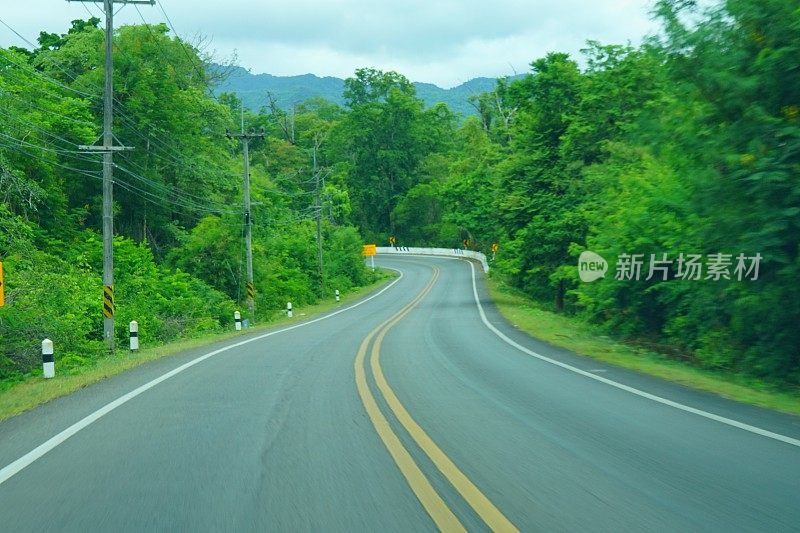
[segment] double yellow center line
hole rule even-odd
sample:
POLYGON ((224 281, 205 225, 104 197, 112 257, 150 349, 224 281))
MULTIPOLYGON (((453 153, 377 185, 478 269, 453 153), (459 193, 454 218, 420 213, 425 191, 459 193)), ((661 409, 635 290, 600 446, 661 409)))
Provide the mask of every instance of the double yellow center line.
POLYGON ((355 361, 355 374, 357 389, 367 412, 378 434, 414 493, 427 512, 441 531, 467 531, 435 489, 404 446, 380 409, 371 391, 366 378, 365 361, 370 342, 376 338, 371 350, 370 367, 377 387, 393 414, 416 443, 444 476, 489 527, 495 531, 518 531, 515 527, 446 455, 416 422, 401 403, 387 382, 380 366, 380 348, 387 332, 419 304, 435 285, 440 273, 439 268, 434 268, 433 276, 424 288, 413 300, 394 315, 371 331, 360 345, 355 361))

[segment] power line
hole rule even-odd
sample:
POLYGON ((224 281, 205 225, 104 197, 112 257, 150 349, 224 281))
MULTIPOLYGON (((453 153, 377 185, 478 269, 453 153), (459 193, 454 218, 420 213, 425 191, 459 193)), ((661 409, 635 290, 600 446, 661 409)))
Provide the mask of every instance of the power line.
MULTIPOLYGON (((205 199, 182 190, 173 186, 168 186, 146 178, 123 167, 115 164, 120 170, 162 192, 170 195, 174 198, 185 200, 180 205, 194 210, 218 213, 236 213, 233 211, 223 209, 206 203, 205 199)), ((0 133, 1 136, 27 146, 57 153, 61 155, 67 155, 86 162, 95 163, 97 159, 84 155, 83 151, 75 150, 79 148, 78 144, 38 126, 31 122, 14 115, 4 112, 0 108, 0 113, 19 123, 32 128, 53 139, 72 146, 73 149, 48 148, 37 145, 0 133)), ((131 160, 130 163, 136 166, 131 160)))
POLYGON ((71 145, 78 149, 78 144, 41 127, 30 121, 24 119, 17 115, 5 112, 0 107, 0 114, 1 114, 22 125, 32 128, 49 137, 71 145))
MULTIPOLYGON (((164 184, 164 186, 173 187, 175 191, 182 195, 196 200, 202 203, 207 201, 209 199, 191 193, 184 190, 174 185, 170 185, 164 184)), ((127 159, 123 156, 122 158, 130 165, 136 169, 143 174, 147 174, 147 170, 137 163, 132 160, 127 159)))
MULTIPOLYGON (((165 207, 165 200, 163 196, 139 187, 129 182, 117 179, 115 184, 149 202, 160 207, 165 207)), ((205 215, 210 214, 231 214, 231 212, 222 211, 173 200, 168 202, 166 206, 173 207, 179 207, 195 213, 201 213, 205 215)), ((124 169, 118 167, 124 172, 124 169)))
POLYGON ((17 102, 22 101, 30 107, 38 110, 42 112, 47 114, 56 116, 63 119, 83 126, 87 126, 91 127, 96 128, 96 124, 64 115, 52 110, 44 108, 28 100, 23 98, 19 98, 18 95, 13 95, 17 98, 17 102))
POLYGON ((94 162, 93 160, 80 157, 80 151, 76 150, 67 150, 56 148, 49 148, 34 144, 8 135, 0 132, 0 136, 20 145, 43 150, 59 154, 60 155, 72 155, 79 159, 94 162))
MULTIPOLYGON (((97 171, 92 171, 84 169, 80 169, 63 164, 40 156, 23 149, 17 144, 0 143, 0 147, 21 153, 27 156, 40 161, 49 165, 53 165, 64 169, 91 177, 100 180, 100 173, 97 171)), ((30 146, 44 151, 53 152, 45 147, 27 144, 30 146)))
MULTIPOLYGON (((179 155, 177 151, 173 148, 169 148, 163 137, 155 134, 153 139, 160 142, 161 146, 157 143, 153 144, 154 151, 160 150, 165 156, 176 164, 191 167, 195 167, 195 165, 179 155)), ((118 98, 112 97, 117 106, 116 114, 121 122, 127 125, 133 133, 150 145, 152 141, 139 132, 139 127, 135 120, 129 117, 121 110, 125 108, 123 104, 118 98)), ((68 72, 64 69, 48 55, 41 56, 47 60, 74 82, 77 81, 77 76, 68 72)), ((166 57, 160 44, 141 14, 136 4, 133 4, 145 24, 156 46, 166 61, 166 57)), ((33 69, 26 68, 6 58, 10 62, 34 75, 46 80, 53 82, 54 81, 43 74, 33 69)), ((210 170, 218 175, 224 175, 230 177, 237 176, 233 173, 227 173, 221 169, 218 170, 208 165, 204 170, 210 170)), ((31 47, 35 49, 35 45, 3 21, 3 23, 31 47)), ((90 95, 81 91, 77 91, 81 94, 88 95, 93 98, 98 98, 100 94, 90 95)), ((55 93, 48 93, 61 99, 63 97, 55 93)), ((183 46, 179 38, 175 37, 181 47, 183 46)), ((154 152, 150 152, 156 157, 161 158, 154 152)), ((15 78, 19 81, 25 81, 18 77, 15 78)), ((188 52, 184 48, 184 54, 188 52)), ((94 126, 93 124, 85 123, 85 124, 94 126)), ((68 88, 62 84, 58 85, 68 88)), ((204 160, 207 164, 210 161, 204 160)), ((63 117, 69 119, 69 117, 63 117)))
POLYGON ((115 167, 119 169, 126 174, 137 180, 149 185, 154 188, 166 194, 172 195, 176 198, 181 200, 180 202, 172 200, 166 199, 169 202, 175 203, 184 207, 200 211, 224 214, 238 214, 238 212, 233 210, 225 209, 207 204, 202 204, 194 201, 179 189, 174 189, 166 185, 144 177, 122 166, 115 164, 115 167))
MULTIPOLYGON (((81 97, 77 97, 58 93, 43 87, 36 87, 36 91, 45 94, 61 101, 68 99, 75 101, 85 101, 90 104, 95 102, 92 100, 86 100, 81 97)), ((8 70, 3 72, 3 77, 17 82, 23 84, 30 84, 30 78, 21 76, 21 75, 8 70)), ((25 71, 47 82, 48 78, 36 70, 28 69, 25 71)), ((18 63, 13 62, 4 57, 0 57, 0 59, 5 59, 14 65, 18 65, 18 63)))
MULTIPOLYGON (((168 148, 158 135, 154 134, 152 140, 139 131, 138 125, 132 120, 122 113, 117 113, 123 117, 119 121, 128 127, 133 134, 152 147, 152 151, 147 151, 153 156, 164 161, 169 161, 179 166, 187 167, 198 171, 196 164, 188 160, 173 148, 168 148), (158 155, 159 150, 163 155, 158 155)), ((238 175, 232 172, 227 172, 222 169, 215 169, 212 167, 207 167, 202 170, 210 170, 210 173, 219 177, 238 177, 238 175)), ((207 158, 202 161, 208 163, 207 158)))
MULTIPOLYGON (((159 143, 150 143, 150 139, 142 135, 139 131, 135 121, 120 111, 119 114, 122 118, 121 121, 129 126, 130 130, 146 141, 153 149, 147 151, 156 158, 163 159, 158 155, 159 143)), ((184 159, 180 160, 170 154, 165 149, 161 149, 174 164, 184 167, 194 168, 193 164, 189 163, 184 159)), ((74 121, 83 125, 94 126, 94 124, 68 117, 63 115, 58 115, 65 119, 74 121)), ((46 79, 46 76, 34 70, 27 70, 32 74, 42 78, 46 79)), ((45 112, 51 112, 43 108, 26 100, 27 103, 45 112)), ((67 76, 72 78, 74 82, 76 78, 63 69, 61 69, 67 76)), ((33 46, 33 44, 12 29, 18 35, 30 45, 33 46)), ((52 95, 61 98, 61 95, 57 95, 56 93, 49 93, 52 95)), ((18 77, 14 77, 19 81, 25 81, 18 77)), ((9 60, 9 61, 19 66, 19 64, 9 60)), ((60 68, 57 63, 52 63, 56 66, 60 68)), ((129 163, 133 164, 133 161, 127 160, 129 163)), ((122 105, 119 101, 115 99, 120 105, 122 105)), ((174 195, 174 190, 170 192, 174 195)), ((188 193, 180 192, 192 196, 188 193)), ((234 175, 232 172, 230 176, 234 175)), ((214 210, 215 212, 221 210, 214 210)), ((47 59, 52 59, 48 57, 47 59)))
POLYGON ((164 7, 163 0, 159 0, 157 4, 159 8, 163 14, 169 26, 172 30, 176 37, 178 43, 181 47, 190 63, 193 67, 200 77, 200 80, 205 80, 206 77, 204 71, 198 69, 191 55, 188 51, 166 12, 164 7))
POLYGON ((54 85, 66 90, 90 99, 95 99, 98 95, 93 95, 70 87, 30 67, 18 63, 12 60, 8 55, 8 51, 2 48, 0 48, 5 57, 5 60, 21 69, 29 72, 54 85))
MULTIPOLYGON (((78 78, 74 75, 68 72, 59 64, 46 54, 40 54, 39 57, 42 57, 50 61, 52 65, 59 69, 63 73, 74 82, 78 78)), ((37 47, 34 43, 27 39, 16 30, 1 19, 0 22, 4 25, 27 44, 35 51, 37 47)), ((81 4, 89 13, 92 18, 96 18, 88 9, 82 1, 81 4)), ((102 95, 98 92, 91 97, 98 98, 102 95)), ((95 88, 99 89, 101 88, 97 87, 95 88)))
POLYGON ((12 32, 24 42, 28 44, 30 46, 35 49, 36 47, 31 42, 18 32, 1 18, 0 19, 0 24, 2 24, 12 32))
MULTIPOLYGON (((143 177, 115 163, 115 168, 132 177, 150 186, 164 194, 169 194, 173 198, 165 198, 120 179, 114 181, 127 190, 146 200, 163 207, 165 203, 171 207, 181 207, 195 212, 225 214, 237 214, 237 211, 228 210, 206 204, 201 204, 185 197, 179 189, 175 189, 143 177)), ((22 140, 0 132, 0 138, 6 138, 16 144, 2 143, 0 146, 17 151, 46 163, 86 175, 96 179, 100 179, 98 173, 65 165, 56 161, 50 160, 37 156, 26 150, 21 149, 20 146, 52 153, 59 155, 68 155, 82 161, 90 163, 96 163, 95 159, 84 155, 80 150, 67 150, 39 145, 22 140)), ((78 147, 78 145, 54 134, 50 135, 68 144, 78 147)))

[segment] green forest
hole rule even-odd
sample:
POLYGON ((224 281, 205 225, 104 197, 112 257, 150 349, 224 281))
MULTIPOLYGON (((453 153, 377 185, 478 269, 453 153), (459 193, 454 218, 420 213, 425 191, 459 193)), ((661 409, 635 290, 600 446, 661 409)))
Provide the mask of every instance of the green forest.
MULTIPOLYGON (((143 342, 162 342, 231 327, 234 308, 245 311, 241 144, 224 131, 265 131, 250 148, 257 322, 277 314, 289 300, 301 305, 315 302, 336 288, 346 291, 372 281, 359 253, 364 242, 386 245, 391 234, 404 246, 468 247, 487 253, 498 243, 491 273, 552 309, 598 325, 617 338, 635 340, 703 368, 758 378, 788 386, 800 385, 800 17, 800 8, 793 0, 729 0, 703 10, 687 0, 659 0, 652 11, 663 29, 639 46, 588 42, 579 58, 558 51, 533 59, 526 77, 499 80, 493 90, 471 99, 479 115, 463 118, 441 104, 426 108, 411 82, 400 73, 361 68, 345 81, 342 106, 315 98, 287 112, 265 94, 260 112, 243 111, 236 94, 213 95, 221 73, 204 54, 162 25, 124 25, 114 34, 115 136, 120 144, 135 148, 115 155, 115 262, 118 339, 125 341, 128 320, 138 319, 143 342), (579 280, 579 255, 589 249, 609 262, 606 277, 590 283, 579 280), (315 217, 322 219, 323 269, 318 266, 315 217)), ((50 336, 60 346, 60 368, 79 368, 104 355, 101 313, 101 167, 99 157, 77 148, 95 142, 101 133, 104 35, 97 19, 75 20, 64 35, 41 33, 36 47, 0 49, 0 256, 6 271, 6 306, 0 309, 0 380, 14 381, 38 371, 40 339, 50 336)))

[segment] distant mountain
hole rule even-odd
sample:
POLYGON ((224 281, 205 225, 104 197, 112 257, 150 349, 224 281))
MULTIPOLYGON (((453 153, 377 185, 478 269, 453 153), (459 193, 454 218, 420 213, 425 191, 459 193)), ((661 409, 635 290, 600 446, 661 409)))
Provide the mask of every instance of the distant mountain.
MULTIPOLYGON (((253 74, 241 67, 235 67, 227 79, 216 86, 215 93, 230 92, 236 93, 250 110, 257 111, 267 103, 266 93, 271 92, 280 107, 287 109, 298 103, 313 97, 322 97, 343 106, 344 80, 336 77, 321 77, 311 74, 292 76, 276 76, 269 74, 253 74)), ((450 89, 444 89, 429 83, 414 82, 418 96, 429 106, 443 101, 451 110, 466 116, 476 113, 468 101, 469 96, 492 90, 495 85, 495 78, 478 77, 450 89)), ((523 77, 517 75, 511 78, 523 77)))

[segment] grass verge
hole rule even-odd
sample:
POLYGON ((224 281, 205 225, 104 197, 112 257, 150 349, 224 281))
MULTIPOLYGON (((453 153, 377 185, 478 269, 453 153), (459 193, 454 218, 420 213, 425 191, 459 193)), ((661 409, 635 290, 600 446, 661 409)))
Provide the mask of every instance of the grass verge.
POLYGON ((800 391, 787 391, 760 380, 736 375, 729 375, 702 369, 661 354, 626 344, 603 335, 599 329, 576 318, 566 316, 552 312, 496 279, 490 277, 486 282, 491 296, 503 316, 520 329, 545 342, 607 363, 661 378, 704 391, 711 392, 730 399, 800 416, 800 391))
POLYGON ((56 357, 56 377, 46 380, 39 376, 30 378, 15 384, 5 391, 0 392, 0 421, 4 420, 59 397, 67 395, 79 389, 147 362, 169 356, 175 355, 187 350, 248 334, 303 321, 364 297, 398 275, 393 270, 377 269, 380 276, 375 283, 346 294, 341 294, 341 300, 338 304, 334 298, 323 300, 313 305, 294 308, 294 318, 290 319, 283 313, 278 313, 270 320, 241 332, 234 331, 213 333, 190 339, 181 340, 149 348, 144 348, 135 353, 125 350, 118 350, 116 354, 98 359, 95 365, 80 368, 70 374, 58 374, 58 362, 56 357))

